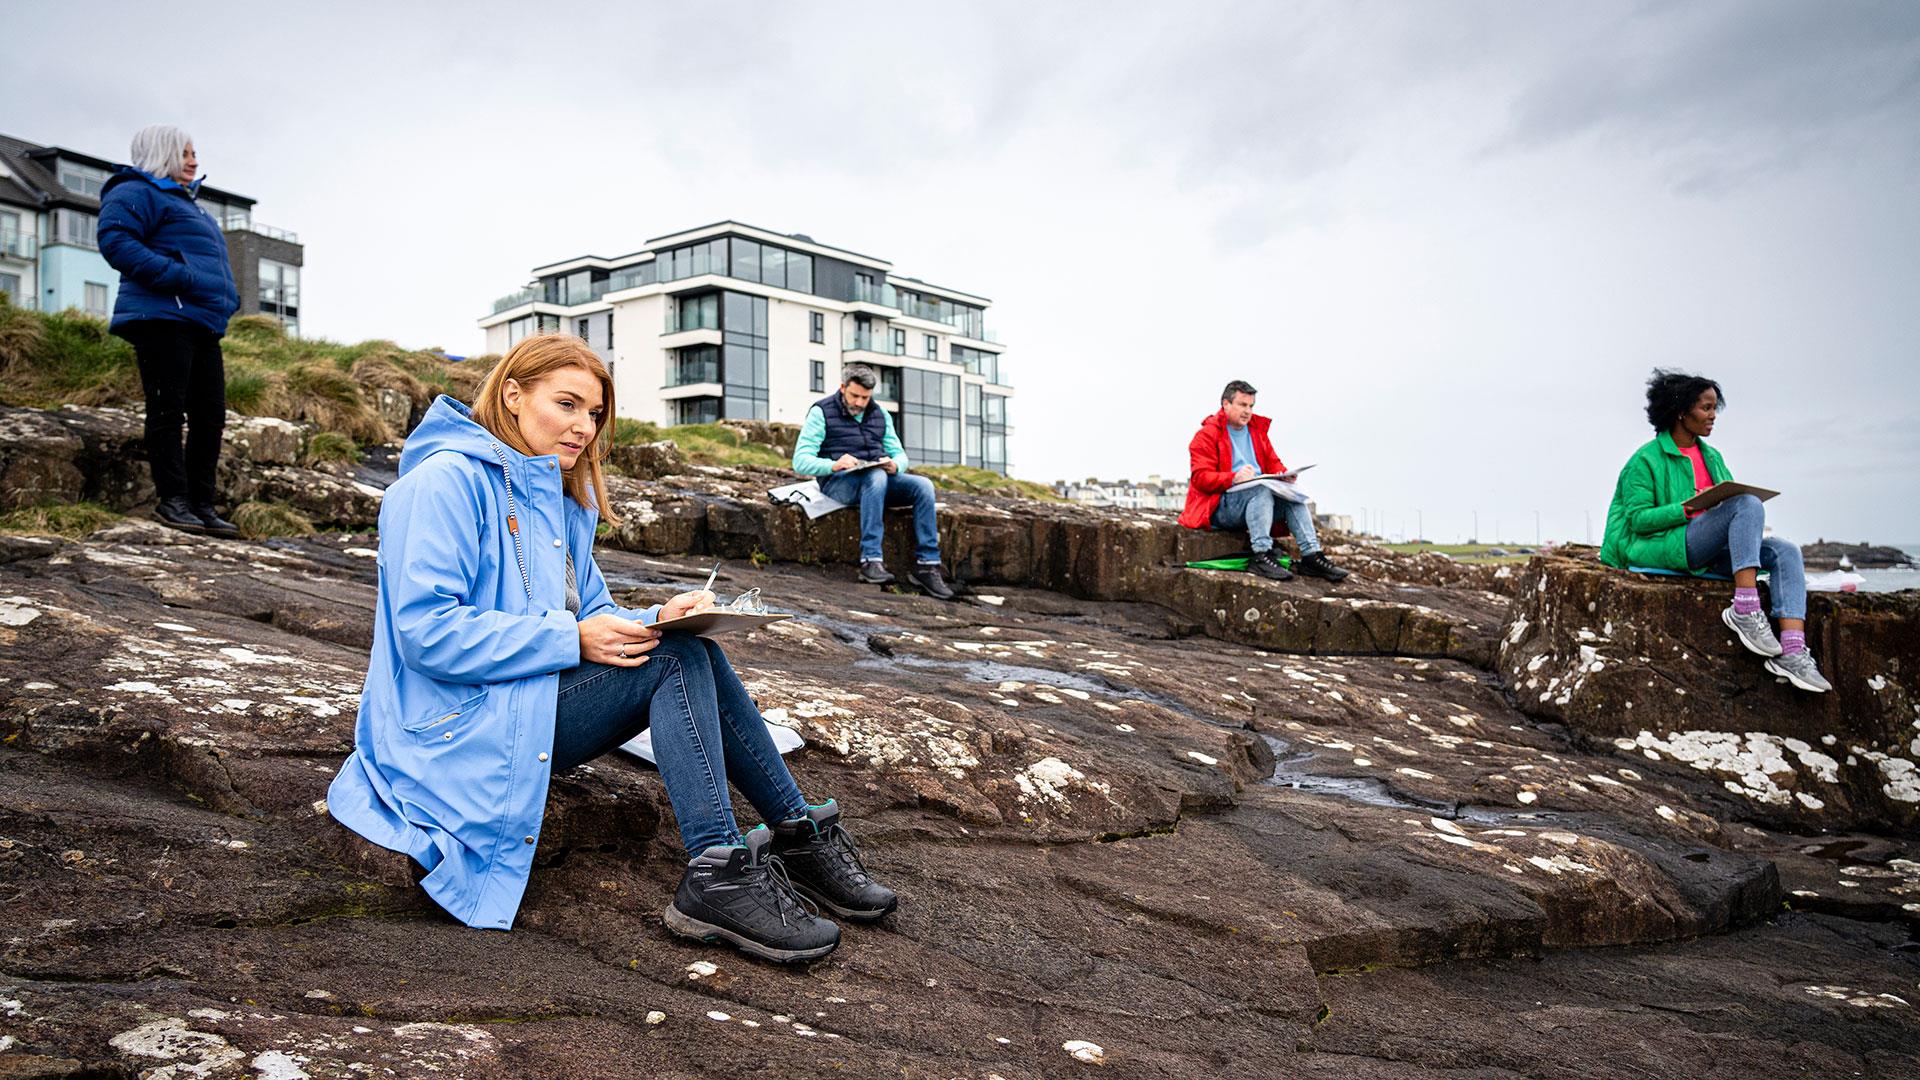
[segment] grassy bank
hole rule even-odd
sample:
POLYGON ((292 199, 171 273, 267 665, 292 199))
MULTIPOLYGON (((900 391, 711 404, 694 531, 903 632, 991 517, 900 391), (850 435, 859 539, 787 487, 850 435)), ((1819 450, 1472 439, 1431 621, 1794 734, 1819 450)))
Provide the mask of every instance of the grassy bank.
MULTIPOLYGON (((259 315, 235 318, 223 343, 228 405, 237 412, 307 422, 362 444, 396 439, 406 433, 390 430, 379 416, 377 392, 383 388, 401 392, 417 407, 441 392, 469 398, 490 366, 485 359, 452 364, 434 351, 404 349, 390 341, 374 340, 348 345, 317 339, 289 338, 277 321, 259 315)), ((45 314, 13 307, 0 296, 0 404, 54 409, 66 404, 141 407, 140 381, 131 346, 108 332, 105 320, 70 311, 45 314)))
POLYGON ((791 460, 771 446, 749 442, 738 432, 718 424, 694 424, 665 427, 649 422, 620 418, 613 423, 612 446, 617 447, 667 440, 672 442, 687 459, 696 463, 722 466, 755 465, 786 468, 791 460))
POLYGON ((1433 544, 1406 543, 1382 545, 1390 550, 1404 554, 1415 554, 1423 552, 1434 552, 1444 554, 1462 562, 1491 563, 1525 563, 1530 556, 1516 546, 1481 544, 1433 544))

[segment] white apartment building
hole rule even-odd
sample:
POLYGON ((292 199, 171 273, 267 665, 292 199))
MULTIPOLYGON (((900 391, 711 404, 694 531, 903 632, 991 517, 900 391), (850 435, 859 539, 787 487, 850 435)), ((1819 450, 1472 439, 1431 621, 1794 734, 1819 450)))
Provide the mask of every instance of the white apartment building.
POLYGON ((1158 475, 1149 475, 1144 483, 1135 483, 1129 480, 1104 481, 1091 477, 1082 482, 1056 481, 1054 491, 1064 498, 1090 506, 1179 511, 1184 508, 1188 486, 1184 480, 1164 480, 1158 475))
POLYGON ((586 340, 611 367, 619 416, 666 425, 744 418, 800 424, 811 404, 837 388, 843 363, 870 364, 881 377, 875 398, 890 411, 911 461, 923 465, 964 464, 1006 473, 1011 387, 1003 367, 1004 348, 983 325, 989 299, 895 274, 886 260, 820 244, 801 234, 785 234, 726 221, 656 238, 641 251, 618 257, 583 256, 536 268, 529 287, 495 301, 492 314, 479 320, 490 353, 501 353, 529 334, 566 330, 586 340))

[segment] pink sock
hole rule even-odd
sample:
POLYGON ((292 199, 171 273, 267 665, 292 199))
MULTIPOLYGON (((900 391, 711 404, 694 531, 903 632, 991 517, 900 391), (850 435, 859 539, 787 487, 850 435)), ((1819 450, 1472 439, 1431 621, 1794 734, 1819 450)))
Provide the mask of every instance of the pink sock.
POLYGON ((1806 652, 1805 634, 1804 630, 1786 630, 1781 633, 1779 638, 1785 655, 1806 652))
POLYGON ((1757 588, 1737 588, 1734 592, 1733 608, 1736 615, 1748 615, 1760 613, 1761 607, 1757 588))

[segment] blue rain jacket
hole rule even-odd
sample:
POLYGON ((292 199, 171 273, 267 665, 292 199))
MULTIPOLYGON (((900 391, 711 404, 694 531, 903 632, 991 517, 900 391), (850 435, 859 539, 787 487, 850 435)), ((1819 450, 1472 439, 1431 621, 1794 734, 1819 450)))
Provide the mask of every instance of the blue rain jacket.
POLYGON ((199 180, 188 186, 123 165, 103 188, 96 238, 101 255, 122 278, 110 326, 117 330, 127 323, 146 320, 176 320, 200 325, 220 337, 240 304, 220 224, 196 203, 199 180))
POLYGON ((510 929, 528 880, 548 792, 558 673, 579 664, 577 620, 565 607, 565 556, 572 553, 580 597, 578 620, 610 612, 651 624, 659 611, 617 608, 591 554, 598 514, 564 495, 557 458, 520 455, 473 420, 467 406, 441 395, 405 444, 397 479, 385 496, 380 515, 379 580, 372 651, 355 732, 356 746, 328 791, 332 817, 375 844, 408 854, 429 872, 421 884, 438 904, 471 927, 510 929))

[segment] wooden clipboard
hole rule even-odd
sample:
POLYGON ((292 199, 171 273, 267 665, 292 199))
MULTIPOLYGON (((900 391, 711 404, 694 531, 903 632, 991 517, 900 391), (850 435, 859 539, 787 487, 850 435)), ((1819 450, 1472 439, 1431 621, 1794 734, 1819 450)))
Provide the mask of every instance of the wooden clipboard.
POLYGON ((1695 495, 1683 503, 1684 509, 1692 513, 1703 512, 1732 497, 1748 494, 1753 495, 1763 502, 1781 494, 1777 491, 1732 481, 1723 481, 1695 495))

